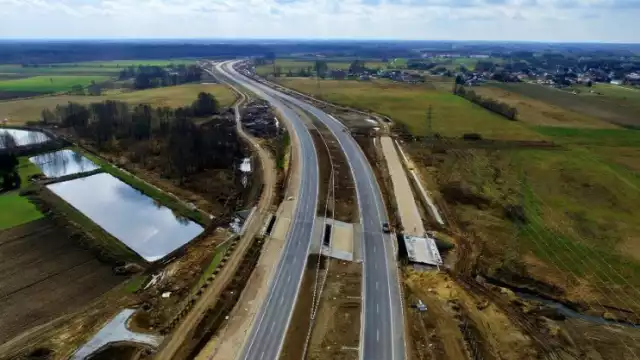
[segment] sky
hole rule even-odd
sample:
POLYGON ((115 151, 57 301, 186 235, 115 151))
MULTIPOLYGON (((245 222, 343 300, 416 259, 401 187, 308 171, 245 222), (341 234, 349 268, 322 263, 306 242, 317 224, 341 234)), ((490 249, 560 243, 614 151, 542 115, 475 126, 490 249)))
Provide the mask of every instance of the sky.
POLYGON ((275 38, 318 39, 472 40, 564 41, 640 42, 640 0, 0 0, 0 39, 15 38, 78 39, 107 38, 197 38, 236 39, 240 38, 263 39, 275 38))

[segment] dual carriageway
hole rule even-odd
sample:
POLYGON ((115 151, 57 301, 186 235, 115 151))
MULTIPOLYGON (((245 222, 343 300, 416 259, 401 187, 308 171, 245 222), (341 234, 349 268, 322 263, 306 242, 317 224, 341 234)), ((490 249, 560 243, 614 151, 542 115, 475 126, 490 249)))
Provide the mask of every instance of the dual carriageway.
POLYGON ((382 224, 388 221, 384 202, 373 171, 364 153, 342 124, 336 119, 310 104, 290 95, 278 91, 238 72, 233 66, 238 62, 223 62, 215 65, 215 71, 233 85, 241 87, 268 101, 288 122, 297 146, 296 152, 300 166, 299 189, 291 227, 287 235, 286 243, 270 283, 267 297, 258 312, 238 359, 274 360, 279 357, 293 313, 313 238, 319 187, 319 174, 318 161, 312 137, 305 123, 294 109, 301 110, 318 119, 330 130, 338 141, 350 167, 355 185, 362 230, 355 241, 359 241, 363 250, 363 287, 362 292, 363 304, 360 349, 359 354, 361 359, 374 360, 400 360, 405 358, 405 349, 402 301, 392 238, 382 232, 382 224))

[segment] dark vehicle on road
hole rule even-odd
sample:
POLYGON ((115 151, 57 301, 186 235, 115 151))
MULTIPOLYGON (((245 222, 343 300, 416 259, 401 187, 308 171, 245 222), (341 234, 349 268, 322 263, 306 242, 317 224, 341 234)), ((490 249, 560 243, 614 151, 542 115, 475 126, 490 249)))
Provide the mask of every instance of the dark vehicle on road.
POLYGON ((385 233, 390 233, 390 228, 389 224, 385 222, 385 223, 382 224, 382 231, 385 233))

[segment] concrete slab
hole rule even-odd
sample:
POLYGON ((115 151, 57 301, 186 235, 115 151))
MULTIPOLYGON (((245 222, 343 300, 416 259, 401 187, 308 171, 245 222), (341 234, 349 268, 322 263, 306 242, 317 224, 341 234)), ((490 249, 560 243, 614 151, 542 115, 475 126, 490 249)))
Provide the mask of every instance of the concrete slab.
POLYGON ((435 243, 435 240, 429 237, 418 237, 405 235, 404 240, 406 247, 408 256, 410 261, 428 265, 439 266, 443 264, 440 254, 435 243))
POLYGON ((275 224, 270 237, 280 240, 285 240, 288 231, 292 220, 290 216, 295 208, 295 200, 287 200, 282 203, 276 215, 277 216, 275 224))
MULTIPOLYGON (((354 225, 350 223, 346 223, 332 219, 317 218, 319 222, 331 225, 331 242, 330 246, 323 245, 321 250, 324 255, 347 261, 354 261, 354 225)), ((313 243, 322 243, 322 231, 317 236, 318 241, 313 243)))

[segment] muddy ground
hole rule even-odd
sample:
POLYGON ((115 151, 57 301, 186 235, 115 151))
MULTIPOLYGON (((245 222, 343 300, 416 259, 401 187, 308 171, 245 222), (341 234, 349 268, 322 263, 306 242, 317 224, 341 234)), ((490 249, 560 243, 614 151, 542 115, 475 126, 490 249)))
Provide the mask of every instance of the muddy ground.
POLYGON ((317 312, 316 319, 311 336, 307 359, 316 359, 357 360, 358 356, 361 316, 362 265, 358 263, 341 261, 336 259, 330 259, 328 266, 328 274, 317 312))
POLYGON ((133 316, 132 326, 137 329, 145 331, 158 331, 168 324, 171 320, 182 308, 185 300, 194 290, 202 275, 202 271, 210 264, 214 256, 214 249, 223 242, 228 239, 231 235, 225 231, 214 231, 198 241, 193 243, 188 246, 185 253, 166 267, 156 272, 155 274, 162 274, 159 282, 145 289, 141 289, 137 294, 141 304, 145 304, 145 311, 138 312, 133 316), (167 292, 171 294, 168 298, 164 298, 160 295, 167 292))
POLYGON ((24 331, 52 320, 57 317, 80 308, 128 278, 114 275, 110 265, 99 262, 89 251, 78 246, 67 233, 48 218, 44 218, 0 233, 0 344, 5 342, 24 331))
POLYGON ((303 358, 304 347, 311 322, 311 311, 314 299, 313 294, 316 281, 316 270, 318 267, 318 261, 320 261, 320 269, 324 270, 324 257, 319 257, 316 253, 309 256, 305 270, 292 317, 286 334, 285 339, 279 359, 282 360, 298 360, 303 358))

